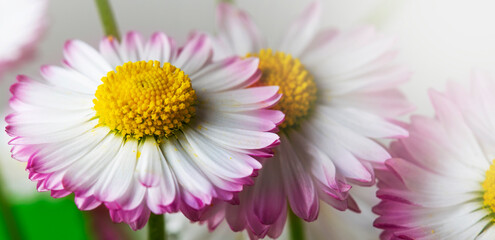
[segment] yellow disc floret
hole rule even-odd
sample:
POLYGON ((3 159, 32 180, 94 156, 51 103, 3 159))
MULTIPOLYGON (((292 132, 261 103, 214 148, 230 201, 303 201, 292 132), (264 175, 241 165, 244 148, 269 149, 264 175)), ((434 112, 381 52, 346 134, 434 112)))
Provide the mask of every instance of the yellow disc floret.
POLYGON ((484 202, 484 206, 490 209, 491 209, 491 211, 495 212, 495 161, 494 161, 486 172, 486 176, 482 186, 484 190, 483 198, 484 202))
POLYGON ((98 86, 93 102, 96 115, 99 119, 99 125, 107 126, 127 137, 132 137, 139 140, 144 136, 153 136, 157 139, 170 136, 174 132, 190 121, 195 112, 194 104, 197 99, 189 78, 183 71, 167 62, 162 65, 159 61, 140 61, 138 62, 129 62, 117 67, 115 71, 108 72, 107 76, 101 79, 103 83, 98 86))
POLYGON ((305 68, 298 59, 282 52, 274 52, 270 49, 263 49, 258 53, 251 53, 246 56, 254 56, 260 59, 259 69, 262 71, 262 76, 258 84, 263 85, 278 85, 280 88, 279 92, 282 94, 282 98, 274 108, 282 111, 285 115, 285 121, 278 127, 284 129, 296 126, 309 114, 317 98, 317 87, 312 76, 305 68))

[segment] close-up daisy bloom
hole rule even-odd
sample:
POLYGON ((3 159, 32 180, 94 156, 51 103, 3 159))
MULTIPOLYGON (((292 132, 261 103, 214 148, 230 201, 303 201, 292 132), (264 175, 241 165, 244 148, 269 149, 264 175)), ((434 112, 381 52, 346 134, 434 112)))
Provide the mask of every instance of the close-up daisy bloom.
POLYGON ((30 56, 39 40, 46 27, 47 17, 47 10, 48 0, 0 0, 0 76, 9 68, 13 67, 30 56))
POLYGON ((98 51, 80 40, 68 40, 63 48, 64 66, 43 66, 41 70, 42 80, 20 75, 11 89, 10 107, 14 111, 6 117, 6 131, 12 137, 12 157, 27 164, 30 179, 37 182, 38 191, 51 191, 52 196, 58 198, 74 193, 76 206, 82 210, 91 210, 102 204, 108 208, 113 221, 128 223, 134 229, 140 229, 146 224, 151 212, 155 214, 180 211, 189 217, 216 199, 228 201, 247 184, 252 183, 251 177, 263 166, 256 157, 272 157, 270 148, 279 144, 279 137, 274 132, 284 116, 280 111, 267 109, 280 99, 277 86, 265 86, 249 87, 257 82, 261 75, 257 58, 230 57, 219 61, 212 61, 212 47, 210 38, 204 34, 194 32, 183 47, 178 47, 173 39, 160 32, 153 34, 147 42, 138 32, 128 32, 120 43, 113 37, 104 37, 98 51))
POLYGON ((411 137, 394 142, 391 147, 395 158, 386 161, 386 167, 377 173, 379 181, 377 195, 382 200, 374 209, 375 213, 380 215, 374 222, 375 226, 384 230, 380 239, 495 239, 495 230, 493 226, 495 206, 495 150, 494 146, 495 120, 495 109, 493 109, 495 85, 494 79, 482 72, 474 72, 470 86, 450 82, 445 93, 430 90, 430 98, 436 114, 434 118, 419 115, 413 116, 408 127, 411 137))
POLYGON ((397 53, 394 47, 394 40, 378 33, 370 26, 344 32, 334 29, 317 30, 321 9, 320 2, 316 1, 309 5, 290 27, 278 45, 268 46, 255 24, 246 13, 227 3, 220 4, 217 9, 218 34, 215 43, 215 58, 220 59, 235 55, 249 57, 254 56, 260 59, 260 69, 263 74, 257 85, 278 85, 283 98, 273 108, 285 113, 285 121, 279 126, 281 143, 275 150, 275 156, 265 162, 253 186, 240 193, 238 205, 218 204, 213 212, 205 213, 205 217, 210 217, 210 226, 214 228, 223 214, 215 211, 225 205, 225 218, 235 232, 247 229, 255 237, 278 237, 283 229, 288 215, 294 214, 305 221, 313 221, 317 219, 320 207, 320 200, 339 210, 350 209, 359 213, 359 207, 349 193, 352 185, 370 186, 375 183, 373 166, 383 164, 390 156, 383 146, 376 141, 380 139, 408 137, 407 131, 393 122, 396 117, 411 110, 411 106, 397 87, 409 78, 410 72, 394 60, 397 53))

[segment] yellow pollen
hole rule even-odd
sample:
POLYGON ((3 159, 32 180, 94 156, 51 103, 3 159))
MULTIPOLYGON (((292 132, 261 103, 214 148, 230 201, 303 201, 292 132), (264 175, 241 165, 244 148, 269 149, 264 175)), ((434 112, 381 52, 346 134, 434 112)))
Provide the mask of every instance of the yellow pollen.
POLYGON ((108 72, 106 76, 101 79, 103 83, 98 86, 93 102, 96 115, 99 119, 99 125, 107 126, 127 138, 132 137, 139 140, 144 136, 153 136, 158 139, 168 137, 185 124, 190 122, 195 113, 194 103, 197 99, 189 78, 183 71, 167 62, 162 65, 159 61, 140 61, 138 62, 129 62, 117 67, 115 71, 108 72))
POLYGON ((290 127, 295 127, 309 114, 317 99, 317 88, 313 76, 309 73, 298 59, 282 52, 274 52, 270 49, 263 49, 258 53, 249 53, 247 57, 253 56, 258 57, 260 61, 259 68, 262 72, 262 76, 258 84, 261 85, 277 85, 281 88, 278 92, 282 94, 282 98, 274 108, 282 111, 285 115, 285 121, 278 127, 281 129, 286 129, 290 127))
POLYGON ((486 175, 485 180, 482 185, 482 186, 484 190, 483 199, 484 206, 491 209, 492 212, 495 212, 495 161, 494 161, 486 172, 486 175))

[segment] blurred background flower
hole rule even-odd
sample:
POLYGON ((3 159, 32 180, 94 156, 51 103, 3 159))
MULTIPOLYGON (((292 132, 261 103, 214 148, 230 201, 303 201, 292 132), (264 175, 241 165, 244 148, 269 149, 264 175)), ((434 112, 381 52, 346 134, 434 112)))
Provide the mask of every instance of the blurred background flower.
POLYGON ((47 20, 46 12, 48 5, 48 0, 18 0, 14 1, 8 0, 0 0, 0 78, 3 72, 17 65, 22 61, 24 61, 30 57, 46 26, 47 20))
POLYGON ((391 150, 395 158, 387 160, 385 169, 378 171, 377 176, 379 180, 377 195, 381 200, 380 204, 373 208, 374 212, 380 215, 373 224, 384 230, 380 238, 387 239, 495 239, 495 229, 493 225, 495 207, 495 151, 493 134, 495 130, 495 111, 493 107, 495 86, 493 79, 486 73, 475 71, 469 84, 449 82, 446 92, 429 91, 431 102, 435 110, 435 118, 418 115, 413 116, 409 125, 410 137, 392 142, 391 150))

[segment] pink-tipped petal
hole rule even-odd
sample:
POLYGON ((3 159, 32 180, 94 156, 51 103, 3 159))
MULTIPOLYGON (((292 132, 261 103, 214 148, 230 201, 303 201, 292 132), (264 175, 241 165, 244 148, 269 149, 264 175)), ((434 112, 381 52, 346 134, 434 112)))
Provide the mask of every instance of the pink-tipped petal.
POLYGON ((251 19, 246 13, 232 5, 227 3, 220 3, 217 8, 218 43, 222 46, 217 47, 225 51, 215 51, 215 59, 221 59, 225 57, 229 57, 234 55, 239 56, 243 56, 247 53, 252 52, 258 52, 264 45, 261 35, 257 27, 251 19))
POLYGON ((321 3, 317 0, 310 4, 296 20, 292 24, 288 31, 285 35, 280 46, 280 50, 289 53, 295 57, 299 57, 303 51, 313 39, 317 31, 321 13, 321 3))
POLYGON ((210 38, 206 35, 201 33, 194 33, 189 39, 174 61, 173 60, 173 65, 177 66, 186 73, 191 75, 195 73, 200 69, 205 66, 206 63, 211 60, 212 54, 212 49, 211 42, 210 38))

